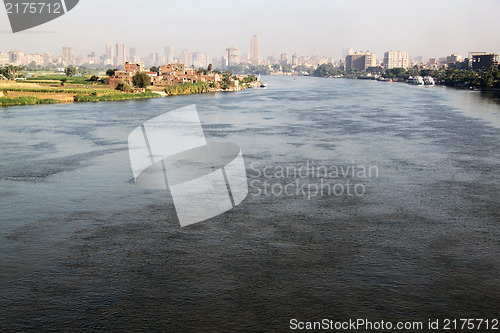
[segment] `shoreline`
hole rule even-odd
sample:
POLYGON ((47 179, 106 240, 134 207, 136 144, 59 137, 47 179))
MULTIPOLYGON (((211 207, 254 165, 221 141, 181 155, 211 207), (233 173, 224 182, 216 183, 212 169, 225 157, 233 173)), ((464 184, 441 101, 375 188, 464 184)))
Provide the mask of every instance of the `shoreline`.
POLYGON ((244 87, 224 89, 212 89, 208 91, 192 93, 185 93, 173 95, 167 94, 164 89, 158 90, 150 90, 140 93, 128 93, 102 86, 85 88, 63 86, 59 87, 50 86, 50 87, 36 85, 27 87, 24 82, 20 87, 17 82, 9 82, 5 84, 0 83, 0 107, 5 108, 15 106, 19 106, 43 104, 78 103, 108 101, 118 101, 138 99, 145 99, 209 93, 224 92, 234 92, 246 90, 244 87))

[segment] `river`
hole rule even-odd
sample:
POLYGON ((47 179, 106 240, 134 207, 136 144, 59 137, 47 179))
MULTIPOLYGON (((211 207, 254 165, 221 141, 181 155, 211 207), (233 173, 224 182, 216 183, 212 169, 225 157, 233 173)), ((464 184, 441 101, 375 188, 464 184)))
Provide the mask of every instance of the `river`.
POLYGON ((173 332, 226 331, 288 331, 291 318, 306 321, 329 319, 342 321, 359 318, 390 321, 426 321, 432 318, 498 318, 500 309, 500 102, 479 92, 410 86, 404 84, 358 80, 293 77, 266 77, 268 88, 242 91, 129 101, 11 107, 0 110, 0 331, 169 331, 173 332), (247 170, 249 196, 236 208, 204 222, 181 228, 169 192, 141 189, 134 184, 126 143, 130 132, 148 119, 191 104, 196 104, 207 140, 234 142, 241 147, 247 170), (331 192, 318 192, 319 185, 331 192))

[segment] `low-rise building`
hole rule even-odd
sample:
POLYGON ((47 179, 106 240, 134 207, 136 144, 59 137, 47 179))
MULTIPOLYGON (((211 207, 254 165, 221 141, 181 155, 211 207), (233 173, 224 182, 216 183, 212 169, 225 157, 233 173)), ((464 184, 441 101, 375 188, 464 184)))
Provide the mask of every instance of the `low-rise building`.
POLYGON ((499 56, 498 54, 482 52, 473 52, 475 53, 470 53, 469 63, 472 70, 477 71, 490 68, 493 67, 498 66, 499 62, 499 56))
POLYGON ((367 68, 376 66, 376 55, 371 53, 368 51, 366 52, 356 52, 352 54, 347 55, 345 59, 346 63, 346 71, 350 72, 350 71, 354 70, 365 71, 367 68))

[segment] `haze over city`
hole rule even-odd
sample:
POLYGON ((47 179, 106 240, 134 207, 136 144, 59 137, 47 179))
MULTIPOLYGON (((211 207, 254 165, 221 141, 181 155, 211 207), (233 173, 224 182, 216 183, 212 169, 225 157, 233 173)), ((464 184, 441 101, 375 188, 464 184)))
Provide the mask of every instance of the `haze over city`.
POLYGON ((385 51, 400 49, 409 52, 411 56, 438 57, 456 53, 466 56, 469 51, 485 51, 499 53, 500 21, 496 18, 500 8, 500 2, 495 0, 485 0, 480 3, 460 0, 402 2, 393 0, 371 1, 317 1, 311 4, 303 1, 255 1, 244 3, 223 0, 215 2, 189 0, 180 2, 152 0, 144 3, 128 0, 100 2, 96 0, 80 1, 77 8, 67 15, 39 27, 20 33, 12 34, 5 10, 0 11, 0 52, 19 50, 27 53, 48 52, 57 55, 61 53, 61 47, 68 46, 74 48, 76 54, 86 54, 92 52, 103 55, 105 42, 123 42, 128 47, 138 47, 145 55, 149 52, 163 52, 164 45, 173 45, 177 52, 183 49, 204 51, 215 57, 221 55, 227 47, 238 46, 241 54, 249 53, 249 38, 256 33, 260 38, 260 55, 264 58, 270 55, 279 56, 281 52, 327 56, 339 59, 343 47, 351 47, 355 50, 369 50, 381 57, 385 51))

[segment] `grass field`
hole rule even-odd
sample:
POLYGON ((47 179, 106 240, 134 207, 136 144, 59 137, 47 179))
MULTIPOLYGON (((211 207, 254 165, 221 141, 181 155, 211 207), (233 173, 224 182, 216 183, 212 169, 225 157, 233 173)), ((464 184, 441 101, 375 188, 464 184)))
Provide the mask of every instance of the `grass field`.
MULTIPOLYGON (((62 87, 60 80, 54 80, 54 76, 31 77, 30 79, 21 81, 0 81, 0 106, 25 105, 70 102, 108 101, 115 100, 119 100, 149 98, 160 97, 160 95, 152 92, 138 93, 134 94, 130 93, 126 93, 112 89, 109 85, 99 84, 92 84, 92 82, 86 82, 84 77, 76 78, 69 78, 62 87)), ((66 78, 64 75, 59 78, 66 78)))

